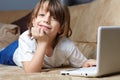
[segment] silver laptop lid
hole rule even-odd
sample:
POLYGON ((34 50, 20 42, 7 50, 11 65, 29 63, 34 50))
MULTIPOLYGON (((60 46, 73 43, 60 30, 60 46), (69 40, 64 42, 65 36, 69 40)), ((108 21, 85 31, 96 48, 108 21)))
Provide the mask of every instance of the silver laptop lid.
POLYGON ((98 29, 98 34, 97 49, 97 63, 98 63, 97 65, 99 69, 98 68, 99 72, 98 70, 99 74, 98 75, 108 74, 109 73, 120 72, 120 26, 100 26, 98 29))

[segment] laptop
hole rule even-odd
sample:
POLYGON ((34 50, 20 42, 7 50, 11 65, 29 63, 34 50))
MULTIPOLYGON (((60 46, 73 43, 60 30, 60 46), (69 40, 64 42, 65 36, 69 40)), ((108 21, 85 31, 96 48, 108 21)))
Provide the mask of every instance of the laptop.
POLYGON ((99 26, 98 30, 97 43, 97 50, 96 59, 97 63, 96 66, 85 68, 77 68, 69 70, 63 70, 59 72, 63 75, 81 76, 88 77, 99 77, 112 74, 116 73, 120 73, 120 26, 99 26))

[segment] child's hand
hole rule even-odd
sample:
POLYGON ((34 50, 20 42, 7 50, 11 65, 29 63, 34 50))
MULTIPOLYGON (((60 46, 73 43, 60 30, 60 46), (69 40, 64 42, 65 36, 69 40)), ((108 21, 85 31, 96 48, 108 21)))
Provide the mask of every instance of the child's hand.
POLYGON ((39 42, 46 41, 44 42, 48 41, 48 36, 43 29, 36 27, 32 27, 31 30, 32 35, 38 42, 41 41, 39 42))
POLYGON ((87 60, 85 63, 84 63, 82 67, 89 67, 96 66, 96 60, 92 59, 87 60))

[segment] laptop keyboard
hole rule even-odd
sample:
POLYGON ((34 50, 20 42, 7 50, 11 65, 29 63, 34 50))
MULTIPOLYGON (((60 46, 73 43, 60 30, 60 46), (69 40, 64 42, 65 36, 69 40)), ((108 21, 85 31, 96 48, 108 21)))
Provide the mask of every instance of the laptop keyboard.
POLYGON ((82 71, 80 72, 85 71, 92 71, 96 70, 96 67, 90 67, 86 68, 79 68, 74 70, 78 71, 82 71))

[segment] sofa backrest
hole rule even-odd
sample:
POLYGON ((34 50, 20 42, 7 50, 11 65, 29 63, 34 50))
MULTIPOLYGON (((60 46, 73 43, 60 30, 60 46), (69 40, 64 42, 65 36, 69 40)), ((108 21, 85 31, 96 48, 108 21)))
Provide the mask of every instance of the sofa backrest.
POLYGON ((103 25, 106 26, 110 26, 114 25, 115 26, 119 26, 120 24, 120 0, 94 0, 93 2, 85 4, 75 6, 71 6, 69 7, 71 15, 71 25, 73 32, 73 36, 72 34, 71 38, 76 44, 83 53, 89 58, 95 58, 96 51, 97 35, 97 31, 98 27, 103 25))
POLYGON ((97 28, 101 25, 105 25, 109 26, 110 24, 110 26, 115 25, 120 25, 120 0, 94 0, 93 2, 85 4, 74 6, 68 7, 70 8, 71 18, 71 25, 73 32, 73 34, 71 38, 75 41, 86 42, 96 42, 97 30, 97 28))

